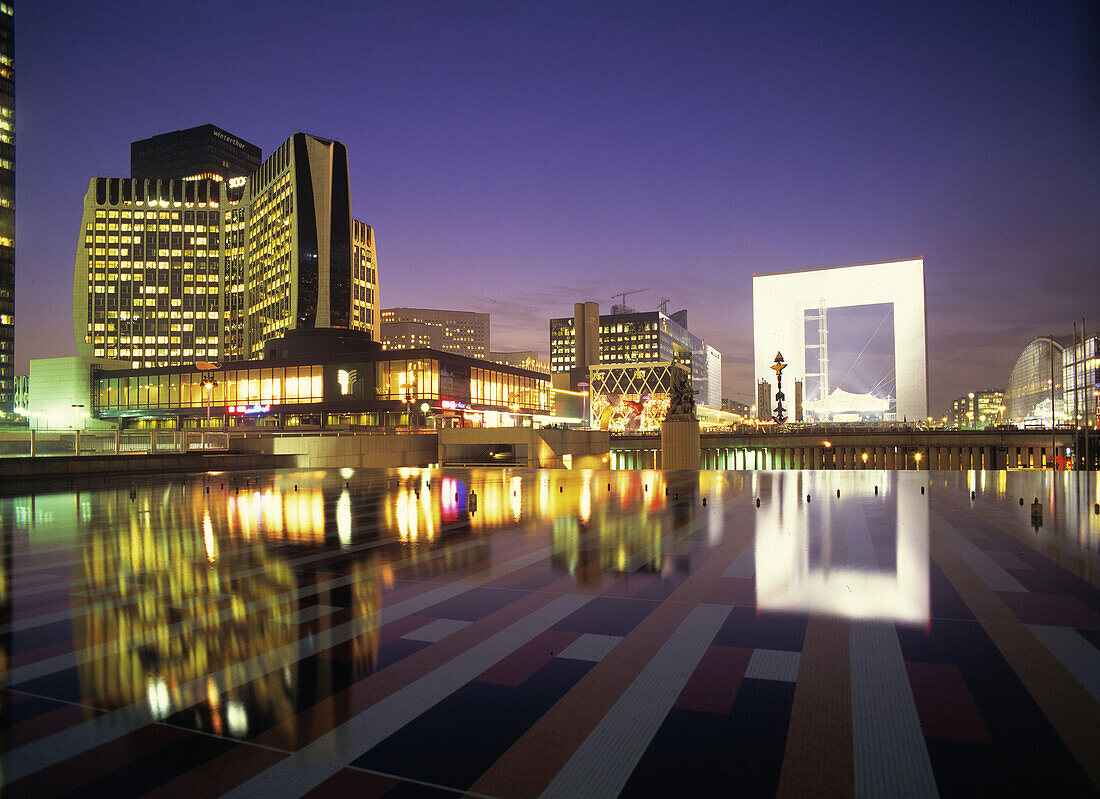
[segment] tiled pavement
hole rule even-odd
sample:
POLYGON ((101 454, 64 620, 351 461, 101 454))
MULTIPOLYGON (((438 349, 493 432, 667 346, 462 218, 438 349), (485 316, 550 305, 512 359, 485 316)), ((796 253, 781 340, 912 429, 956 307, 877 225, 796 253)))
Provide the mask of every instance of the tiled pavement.
POLYGON ((0 773, 6 796, 98 795, 275 796, 710 796, 1095 795, 1100 785, 1100 520, 1096 475, 1027 473, 418 471, 330 470, 199 477, 131 486, 0 499, 3 569, 0 584, 0 773), (1043 523, 1033 524, 1032 499, 1041 499, 1043 523))

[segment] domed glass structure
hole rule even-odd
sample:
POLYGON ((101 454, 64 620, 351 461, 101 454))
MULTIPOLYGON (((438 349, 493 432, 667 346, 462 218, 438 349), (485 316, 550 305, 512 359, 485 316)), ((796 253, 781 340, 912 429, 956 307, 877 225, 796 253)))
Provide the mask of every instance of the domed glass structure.
POLYGON ((1005 422, 1022 426, 1050 425, 1052 418, 1052 394, 1053 398, 1053 414, 1056 422, 1065 421, 1062 381, 1062 359, 1064 347, 1057 338, 1041 337, 1033 340, 1024 348, 1011 373, 1005 389, 1005 422), (1051 379, 1054 383, 1052 392, 1051 379))

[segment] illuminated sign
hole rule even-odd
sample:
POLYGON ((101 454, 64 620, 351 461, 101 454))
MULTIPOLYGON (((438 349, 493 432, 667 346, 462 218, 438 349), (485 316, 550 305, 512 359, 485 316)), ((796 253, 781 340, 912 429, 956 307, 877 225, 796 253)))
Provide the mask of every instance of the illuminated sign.
POLYGON ((257 414, 268 413, 271 409, 271 404, 257 404, 249 406, 245 405, 227 406, 227 413, 232 414, 257 414))
POLYGON ((458 401, 447 399, 441 401, 441 407, 444 409, 455 410, 460 409, 464 409, 468 406, 465 403, 458 401))
POLYGON ((247 177, 236 177, 231 179, 226 183, 229 187, 233 188, 245 185, 247 181, 247 177))

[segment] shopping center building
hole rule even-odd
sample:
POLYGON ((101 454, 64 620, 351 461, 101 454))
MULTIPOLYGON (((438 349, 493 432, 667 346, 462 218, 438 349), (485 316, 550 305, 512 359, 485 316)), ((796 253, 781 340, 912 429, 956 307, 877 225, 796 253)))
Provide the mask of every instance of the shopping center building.
POLYGON ((363 332, 306 328, 266 344, 263 359, 134 369, 91 369, 92 418, 117 422, 120 427, 204 427, 209 416, 211 427, 319 428, 497 426, 530 426, 550 422, 550 387, 548 375, 432 349, 384 351, 363 332))

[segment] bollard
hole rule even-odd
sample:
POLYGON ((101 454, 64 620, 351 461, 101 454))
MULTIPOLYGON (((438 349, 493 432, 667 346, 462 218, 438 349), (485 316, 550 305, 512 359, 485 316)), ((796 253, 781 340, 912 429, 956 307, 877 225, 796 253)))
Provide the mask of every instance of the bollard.
POLYGON ((923 486, 921 486, 921 494, 924 495, 925 493, 925 487, 923 486))
POLYGON ((810 494, 807 494, 806 497, 806 502, 809 503, 811 502, 811 498, 810 494))
POLYGON ((878 487, 877 484, 874 488, 874 494, 877 496, 879 492, 878 491, 878 487))
POLYGON ((841 494, 841 493, 840 489, 837 489, 836 494, 837 498, 840 498, 841 494))
POLYGON ((760 507, 760 501, 759 497, 757 497, 755 503, 758 508, 760 507))

